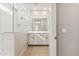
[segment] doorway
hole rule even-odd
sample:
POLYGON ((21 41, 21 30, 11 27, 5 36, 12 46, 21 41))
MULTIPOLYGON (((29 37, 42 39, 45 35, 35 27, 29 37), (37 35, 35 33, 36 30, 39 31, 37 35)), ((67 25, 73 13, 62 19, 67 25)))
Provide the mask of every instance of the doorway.
MULTIPOLYGON (((1 22, 0 23, 1 24, 0 27, 1 27, 1 31, 0 32, 2 32, 3 33, 3 35, 1 34, 1 39, 3 40, 1 41, 2 43, 1 44, 2 44, 1 50, 6 50, 1 52, 3 55, 13 55, 13 56, 19 56, 19 55, 22 55, 25 54, 27 50, 28 51, 28 50, 31 50, 31 51, 37 51, 37 50, 41 52, 38 52, 38 54, 36 54, 33 56, 38 55, 38 56, 55 56, 56 55, 56 39, 55 38, 56 37, 56 4, 51 4, 51 3, 14 3, 14 4, 9 4, 9 3, 1 4, 2 7, 6 8, 8 11, 5 11, 5 10, 3 11, 3 9, 1 9, 2 12, 1 13, 0 16, 1 16, 1 19, 0 20, 1 22), (6 39, 6 43, 5 43, 5 39, 6 39), (5 25, 4 25, 4 22, 5 22, 5 25), (43 51, 40 51, 40 50, 43 50, 43 51), (42 54, 39 54, 39 53, 42 53, 42 54), (5 46, 7 45, 8 47, 5 46), (34 49, 32 50, 33 47, 34 49), (5 18, 3 16, 5 16, 5 18), (6 18, 7 20, 5 20, 6 18), (8 45, 7 43, 9 43, 8 45), (45 53, 44 55, 43 53, 45 53), (6 48, 4 49, 4 48, 6 48), (35 49, 37 49, 35 50, 35 49), (4 46, 3 45, 4 45, 4 46), (4 52, 4 53, 3 53, 4 52), (39 54, 39 55, 38 54, 39 54)), ((33 55, 33 53, 31 55, 33 55)), ((28 53, 28 52, 27 52, 28 53)), ((27 55, 26 56, 27 56, 27 55)))
MULTIPOLYGON (((32 52, 28 52, 29 50, 32 51, 36 51, 38 50, 39 52, 39 48, 43 50, 45 51, 42 51, 48 54, 44 54, 48 56, 53 55, 55 56, 56 54, 56 38, 55 40, 56 34, 56 4, 44 3, 36 3, 38 4, 32 3, 33 4, 29 3, 24 3, 26 4, 14 4, 15 12, 14 10, 14 15, 16 15, 14 18, 14 25, 15 23, 14 31, 17 32, 17 31, 21 33, 23 32, 23 33, 25 32, 27 37, 25 38, 27 38, 26 41, 28 42, 25 42, 25 47, 27 46, 26 52, 24 52, 24 55, 30 54, 34 55, 33 54, 32 52), (16 18, 17 16, 17 20, 16 18), (45 50, 44 49, 46 49, 46 51, 45 50), (19 7, 16 7, 17 6, 19 7), (20 7, 21 6, 23 7, 20 7)), ((40 55, 37 54, 38 56, 41 55, 43 54, 38 54, 40 55)), ((17 46, 15 49, 17 50, 17 46)), ((41 53, 41 50, 40 51, 41 53)))
MULTIPOLYGON (((49 49, 49 38, 50 40, 49 31, 50 31, 49 28, 50 12, 50 4, 46 3, 45 4, 43 3, 44 4, 40 3, 36 3, 38 4, 32 3, 27 3, 21 4, 23 3, 17 4, 18 3, 14 4, 14 22, 15 26, 14 27, 14 31, 16 31, 17 33, 17 30, 20 34, 23 33, 24 34, 25 33, 27 37, 26 37, 24 46, 26 47, 26 52, 25 50, 24 55, 27 55, 25 56, 29 55, 39 55, 37 56, 42 55, 44 55, 43 53, 45 53, 45 55, 48 55, 49 55, 49 51, 48 53, 49 49), (16 7, 17 6, 19 7, 16 7), (36 54, 35 53, 36 51, 36 54)), ((19 48, 16 47, 15 49, 18 51, 17 54, 21 54, 20 53, 17 49, 19 48)), ((20 43, 22 42, 18 43, 18 44, 22 44, 20 43)), ((15 46, 17 44, 16 42, 15 46)), ((21 50, 20 50, 21 52, 23 51, 21 50)), ((21 48, 23 47, 18 47, 21 48)), ((18 33, 17 34, 18 36, 18 33)))

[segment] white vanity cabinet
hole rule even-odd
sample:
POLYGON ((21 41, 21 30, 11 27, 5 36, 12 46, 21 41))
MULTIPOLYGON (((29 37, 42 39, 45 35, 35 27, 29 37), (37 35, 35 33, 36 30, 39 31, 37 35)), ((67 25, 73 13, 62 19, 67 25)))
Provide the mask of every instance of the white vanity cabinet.
POLYGON ((29 36, 28 40, 29 39, 28 43, 29 41, 29 45, 48 45, 49 43, 49 38, 48 33, 29 33, 28 38, 29 36))

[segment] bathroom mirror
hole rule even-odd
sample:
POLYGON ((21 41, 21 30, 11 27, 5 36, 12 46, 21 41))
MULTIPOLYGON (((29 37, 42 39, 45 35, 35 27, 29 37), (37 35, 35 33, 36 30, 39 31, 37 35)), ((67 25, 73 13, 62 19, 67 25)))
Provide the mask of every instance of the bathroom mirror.
POLYGON ((32 30, 35 31, 47 31, 47 18, 33 18, 32 21, 32 30))

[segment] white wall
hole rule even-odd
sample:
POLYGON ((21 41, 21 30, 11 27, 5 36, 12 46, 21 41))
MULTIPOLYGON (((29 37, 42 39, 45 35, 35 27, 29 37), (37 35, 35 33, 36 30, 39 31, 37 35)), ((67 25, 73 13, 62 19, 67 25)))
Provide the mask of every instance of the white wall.
MULTIPOLYGON (((28 46, 27 41, 28 41, 27 38, 27 25, 28 21, 27 23, 28 19, 28 10, 24 10, 21 6, 18 6, 22 8, 22 9, 17 8, 17 9, 14 10, 14 48, 15 52, 14 50, 15 55, 20 55, 24 52, 23 51, 27 49, 27 44, 28 46), (20 18, 23 17, 23 19, 20 18)), ((18 4, 17 3, 15 7, 15 3, 14 6, 15 8, 18 4)))
POLYGON ((21 51, 22 53, 25 48, 27 51, 27 40, 28 42, 27 38, 27 34, 26 33, 22 33, 16 32, 18 33, 14 33, 14 45, 15 55, 20 55, 21 53, 21 51))

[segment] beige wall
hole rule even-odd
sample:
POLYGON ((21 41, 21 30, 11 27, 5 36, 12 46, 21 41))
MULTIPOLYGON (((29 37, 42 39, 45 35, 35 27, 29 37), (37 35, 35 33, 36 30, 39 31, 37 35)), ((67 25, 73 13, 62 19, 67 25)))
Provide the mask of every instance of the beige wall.
POLYGON ((72 4, 68 3, 70 4, 66 3, 64 4, 57 4, 57 14, 58 28, 58 33, 57 31, 58 37, 58 47, 57 45, 58 49, 58 55, 62 55, 66 56, 69 55, 67 56, 74 55, 79 55, 79 43, 78 45, 79 41, 79 35, 78 37, 79 33, 79 4, 73 4, 75 3, 72 4))
POLYGON ((28 39, 27 41, 27 33, 25 33, 15 32, 14 35, 14 52, 16 56, 21 54, 25 48, 26 50, 28 45, 27 43, 28 39))

